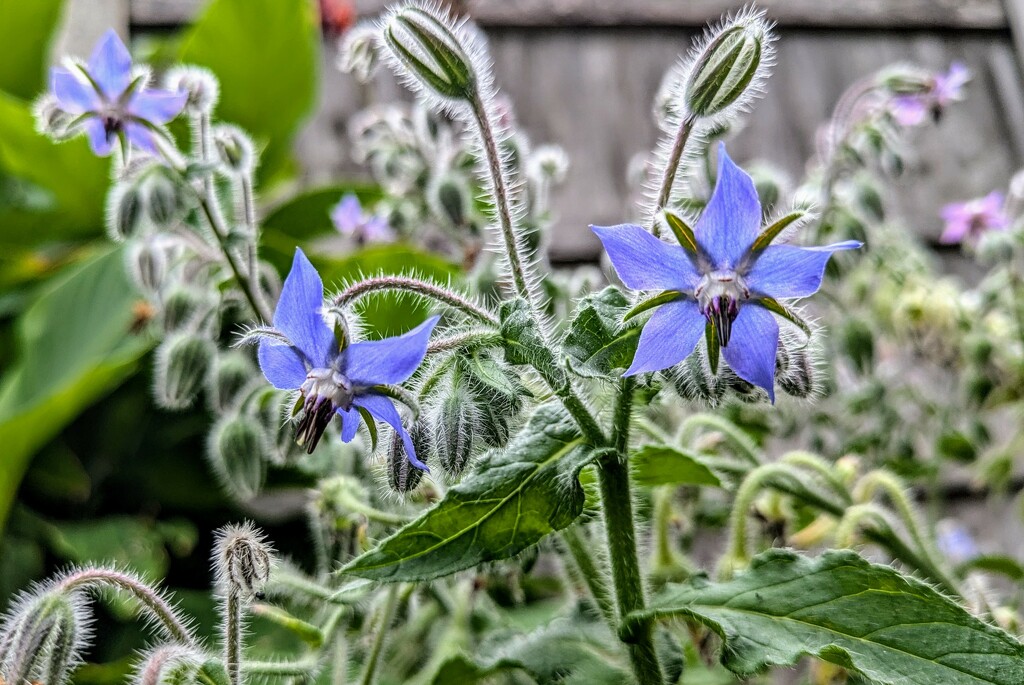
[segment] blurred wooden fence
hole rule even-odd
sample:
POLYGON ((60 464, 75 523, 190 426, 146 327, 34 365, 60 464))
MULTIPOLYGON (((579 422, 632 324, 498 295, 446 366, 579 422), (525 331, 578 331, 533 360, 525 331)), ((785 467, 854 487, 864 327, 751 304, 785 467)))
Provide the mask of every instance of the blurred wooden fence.
MULTIPOLYGON (((920 157, 892 192, 914 229, 931 238, 940 232, 937 210, 945 202, 973 197, 1003 186, 1024 160, 1024 85, 1015 37, 1024 45, 1024 33, 1012 29, 1024 25, 1024 0, 766 0, 760 3, 780 25, 778 60, 766 94, 731 147, 737 160, 763 158, 797 176, 812 152, 815 132, 846 85, 882 66, 901 59, 939 70, 955 60, 964 60, 975 74, 967 101, 953 108, 937 128, 920 131, 920 157)), ((571 261, 594 258, 598 247, 586 227, 590 223, 617 223, 629 215, 625 171, 631 156, 653 146, 655 135, 650 103, 662 75, 706 22, 743 5, 740 0, 464 0, 460 3, 488 30, 499 87, 513 99, 519 119, 535 143, 556 142, 566 147, 574 165, 558 200, 559 225, 552 245, 556 259, 571 261)), ((333 68, 334 52, 330 45, 324 53, 321 103, 298 141, 298 155, 310 184, 354 173, 344 132, 348 118, 365 105, 365 91, 333 68)), ((107 25, 128 34, 167 29, 186 23, 202 7, 202 0, 73 0, 64 45, 83 52, 107 25)), ((376 95, 383 98, 402 95, 392 81, 383 78, 376 95)), ((357 0, 361 14, 375 13, 384 4, 381 0, 357 0)))

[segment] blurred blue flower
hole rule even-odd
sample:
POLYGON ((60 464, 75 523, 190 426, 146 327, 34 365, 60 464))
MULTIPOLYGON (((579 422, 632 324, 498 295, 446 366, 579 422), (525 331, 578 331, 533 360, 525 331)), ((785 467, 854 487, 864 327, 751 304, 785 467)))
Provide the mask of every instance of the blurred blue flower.
POLYGON ((127 49, 113 30, 108 30, 102 37, 85 66, 77 64, 71 68, 53 67, 50 74, 51 92, 62 110, 77 117, 76 121, 84 129, 95 155, 104 156, 110 154, 115 138, 121 137, 123 141, 154 154, 157 150, 153 129, 174 119, 184 109, 188 94, 146 88, 146 74, 133 74, 131 57, 127 49))
POLYGON ((424 359, 430 334, 439 317, 432 317, 416 328, 401 336, 349 344, 329 326, 323 315, 324 293, 320 276, 301 250, 297 249, 274 314, 273 324, 275 335, 264 335, 259 345, 258 357, 261 369, 269 382, 279 389, 300 390, 303 412, 296 431, 297 442, 311 454, 336 413, 341 419, 341 437, 344 442, 352 441, 360 424, 360 408, 371 416, 392 426, 401 438, 410 462, 422 471, 429 469, 418 459, 410 437, 391 398, 385 392, 387 386, 400 383, 408 379, 424 359))
POLYGON ((337 231, 345 236, 353 238, 361 243, 368 242, 385 242, 393 239, 393 233, 385 218, 374 215, 366 215, 358 198, 353 193, 348 193, 331 209, 330 217, 337 231))
POLYGON ((964 63, 958 61, 952 63, 947 73, 938 73, 932 76, 930 88, 924 93, 902 95, 893 99, 889 109, 899 125, 910 127, 922 124, 930 112, 937 120, 945 109, 955 102, 963 99, 963 88, 971 79, 971 72, 964 63))
POLYGON ((661 290, 676 297, 658 307, 642 331, 635 357, 625 375, 656 371, 676 365, 690 355, 708 326, 716 335, 723 355, 734 372, 745 380, 766 390, 774 403, 774 376, 780 327, 767 307, 777 298, 801 298, 819 290, 826 264, 834 251, 860 247, 856 240, 820 247, 803 248, 790 245, 763 245, 755 242, 759 237, 762 211, 752 179, 729 159, 723 143, 719 150, 719 171, 716 187, 693 232, 694 244, 684 247, 663 242, 638 226, 591 227, 601 240, 618 275, 628 288, 639 290, 661 290))

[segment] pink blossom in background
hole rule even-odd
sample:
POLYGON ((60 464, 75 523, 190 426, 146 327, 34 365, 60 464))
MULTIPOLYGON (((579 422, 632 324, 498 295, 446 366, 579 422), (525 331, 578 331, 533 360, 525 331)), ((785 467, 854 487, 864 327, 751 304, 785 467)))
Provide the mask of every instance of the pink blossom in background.
POLYGON ((935 74, 930 92, 912 95, 904 95, 894 98, 891 104, 891 112, 899 125, 909 127, 922 124, 930 111, 937 115, 954 102, 961 100, 963 96, 963 88, 971 78, 971 72, 964 63, 959 61, 951 64, 949 70, 944 74, 935 74))
POLYGON ((366 214, 358 198, 353 194, 349 193, 342 197, 340 201, 331 209, 330 216, 336 230, 344 236, 353 238, 360 242, 388 242, 394 239, 394 235, 385 218, 379 216, 366 214))
POLYGON ((998 191, 994 191, 985 196, 968 201, 948 204, 940 212, 946 227, 940 237, 940 242, 944 244, 955 244, 978 239, 985 232, 995 230, 1005 230, 1009 225, 1010 221, 1004 210, 1004 195, 998 191))

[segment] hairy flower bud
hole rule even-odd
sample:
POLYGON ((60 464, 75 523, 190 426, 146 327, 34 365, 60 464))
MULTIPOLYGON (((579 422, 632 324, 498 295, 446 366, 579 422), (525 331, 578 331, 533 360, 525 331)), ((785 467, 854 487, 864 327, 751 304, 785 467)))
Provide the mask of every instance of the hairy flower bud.
POLYGON ((702 354, 692 354, 676 367, 665 372, 666 377, 671 381, 678 394, 684 399, 706 405, 715 406, 724 398, 727 388, 726 382, 712 373, 707 361, 702 354))
POLYGON ((115 186, 108 195, 106 207, 106 223, 108 236, 116 242, 122 242, 140 233, 144 222, 144 203, 141 190, 137 184, 132 182, 123 182, 115 186))
POLYGON ((214 371, 210 378, 210 382, 207 393, 212 409, 219 412, 224 412, 237 404, 244 389, 254 383, 254 379, 258 378, 258 372, 248 355, 240 351, 234 350, 220 353, 217 358, 214 371))
POLYGON ((266 475, 268 456, 267 439, 260 423, 252 417, 242 414, 226 416, 215 425, 209 436, 208 445, 208 457, 214 471, 226 489, 240 500, 245 501, 252 499, 262 488, 266 475))
POLYGON ((41 682, 50 685, 62 685, 67 681, 72 669, 77 663, 86 638, 86 617, 83 599, 79 593, 50 590, 42 594, 26 596, 15 602, 9 621, 4 622, 0 636, 3 646, 0 650, 0 681, 11 683, 41 682))
POLYGON ((390 51, 412 82, 424 87, 427 91, 448 101, 470 102, 475 98, 477 80, 472 61, 464 44, 469 38, 444 13, 427 6, 407 5, 394 10, 382 21, 382 35, 384 44, 390 51))
POLYGON ((438 420, 435 425, 434 444, 440 465, 446 474, 453 478, 458 478, 472 459, 474 440, 479 423, 478 411, 471 395, 463 389, 455 388, 447 395, 439 408, 438 420))
POLYGON ((162 289, 168 270, 167 256, 165 251, 151 240, 145 240, 132 245, 127 255, 128 267, 134 281, 148 293, 153 294, 157 293, 162 289))
POLYGON ((166 78, 166 83, 169 90, 187 93, 188 97, 185 107, 188 111, 196 113, 209 114, 215 106, 219 97, 219 83, 215 75, 206 68, 189 65, 172 68, 166 78))
POLYGON ((168 291, 164 297, 162 305, 162 323, 165 331, 170 332, 182 330, 189 325, 198 311, 203 299, 200 293, 193 288, 184 286, 175 286, 168 291))
POLYGON ((711 35, 694 60, 683 87, 684 108, 690 117, 710 118, 734 108, 743 106, 758 89, 759 83, 771 62, 773 37, 761 11, 744 11, 732 19, 728 19, 711 35))
POLYGON ((169 409, 183 409, 192 405, 201 389, 215 354, 215 347, 211 341, 201 336, 186 334, 177 334, 167 339, 161 344, 156 356, 156 372, 155 399, 160 406, 169 409))
POLYGON ((466 225, 472 204, 472 191, 467 180, 459 174, 448 173, 429 185, 427 191, 427 199, 432 211, 447 224, 457 228, 466 225))
POLYGON ((249 522, 241 525, 229 525, 217 531, 217 540, 214 555, 215 572, 219 588, 226 594, 233 594, 247 600, 258 598, 269 580, 272 550, 261 533, 249 522))
POLYGON ((813 396, 817 393, 820 381, 820 375, 817 365, 812 344, 805 342, 780 340, 779 351, 785 350, 788 358, 785 370, 777 374, 776 381, 780 389, 788 395, 798 398, 808 398, 813 396))
POLYGON ((376 70, 378 59, 377 48, 375 43, 380 30, 371 22, 360 22, 348 30, 342 38, 337 65, 342 72, 351 73, 360 83, 367 83, 376 70))
POLYGON ((220 161, 225 171, 234 176, 239 176, 251 174, 255 167, 256 160, 254 144, 249 136, 237 126, 225 124, 220 124, 213 129, 213 141, 220 161))
MULTIPOLYGON (((386 458, 386 469, 388 485, 393 492, 404 495, 416 489, 423 478, 424 471, 412 465, 408 458, 401 438, 398 434, 393 432, 386 458)), ((416 422, 410 430, 410 436, 419 459, 426 461, 432 450, 430 430, 421 422, 416 422)))
POLYGON ((167 227, 180 217, 185 209, 185 205, 182 187, 169 174, 163 166, 158 166, 147 177, 143 193, 146 200, 147 214, 157 228, 167 227))
POLYGON ((45 94, 37 100, 34 107, 34 112, 38 132, 61 142, 77 134, 79 128, 73 125, 75 117, 60 107, 55 97, 50 94, 45 94))

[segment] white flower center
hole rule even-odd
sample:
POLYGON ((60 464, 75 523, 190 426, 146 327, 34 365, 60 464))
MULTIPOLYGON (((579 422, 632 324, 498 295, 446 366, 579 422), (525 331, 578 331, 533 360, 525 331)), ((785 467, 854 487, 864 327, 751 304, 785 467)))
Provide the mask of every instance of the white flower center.
POLYGON ((731 327, 738 314, 740 302, 750 298, 750 293, 742 277, 734 270, 717 270, 705 274, 695 289, 694 294, 701 312, 715 328, 722 348, 727 346, 731 336, 731 327))

